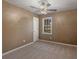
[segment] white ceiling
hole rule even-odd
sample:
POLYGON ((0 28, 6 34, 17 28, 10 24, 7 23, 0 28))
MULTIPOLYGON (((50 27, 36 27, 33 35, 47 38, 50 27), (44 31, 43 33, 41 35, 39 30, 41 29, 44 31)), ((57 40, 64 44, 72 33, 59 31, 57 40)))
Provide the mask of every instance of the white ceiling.
MULTIPOLYGON (((77 0, 48 0, 48 2, 52 5, 47 9, 57 9, 57 11, 62 11, 74 9, 77 9, 77 0)), ((35 12, 38 10, 36 9, 28 7, 30 6, 34 6, 38 8, 39 8, 39 3, 37 2, 41 0, 5 0, 12 4, 25 9, 28 10, 29 10, 34 13, 36 14, 40 14, 40 12, 35 12)))

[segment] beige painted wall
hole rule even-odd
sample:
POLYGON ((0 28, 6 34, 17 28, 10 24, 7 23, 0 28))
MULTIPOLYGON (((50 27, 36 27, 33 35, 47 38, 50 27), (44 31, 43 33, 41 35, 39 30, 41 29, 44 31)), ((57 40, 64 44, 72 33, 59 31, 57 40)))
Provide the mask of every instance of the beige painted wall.
POLYGON ((51 39, 50 40, 52 41, 65 43, 70 44, 74 44, 74 45, 78 43, 76 43, 77 39, 77 14, 76 10, 68 10, 70 11, 65 11, 52 14, 53 13, 46 15, 41 15, 39 16, 40 20, 40 39, 49 40, 49 37, 53 38, 51 39), (53 22, 52 27, 53 31, 51 32, 54 34, 50 35, 42 34, 42 19, 43 17, 47 17, 49 16, 53 17, 52 21, 53 19, 52 24, 53 22))
POLYGON ((25 44, 31 42, 32 40, 32 35, 33 37, 32 33, 33 35, 32 30, 32 20, 33 14, 30 12, 15 6, 8 3, 4 1, 3 2, 3 7, 2 5, 3 12, 3 16, 2 14, 3 20, 2 18, 3 24, 2 28, 3 27, 2 31, 3 30, 2 36, 3 34, 3 40, 2 38, 3 42, 3 53, 10 50, 25 44), (26 40, 26 42, 23 42, 23 40, 26 40))

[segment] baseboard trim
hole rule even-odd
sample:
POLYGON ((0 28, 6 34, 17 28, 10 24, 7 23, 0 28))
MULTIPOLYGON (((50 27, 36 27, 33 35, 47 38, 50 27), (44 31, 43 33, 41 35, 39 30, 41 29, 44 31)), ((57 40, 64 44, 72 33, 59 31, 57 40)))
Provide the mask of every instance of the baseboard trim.
POLYGON ((51 41, 43 40, 39 40, 41 41, 53 43, 63 45, 68 46, 77 47, 77 45, 74 45, 62 43, 58 42, 51 41))
POLYGON ((4 53, 1 55, 3 56, 15 51, 27 46, 33 44, 35 42, 31 42, 29 43, 24 45, 11 50, 4 53))
MULTIPOLYGON (((3 56, 15 51, 27 46, 33 44, 35 42, 32 42, 24 45, 11 50, 4 53, 1 55, 3 56)), ((75 47, 77 47, 77 45, 74 45, 62 43, 51 41, 43 40, 39 40, 42 41, 52 43, 63 45, 75 47)))

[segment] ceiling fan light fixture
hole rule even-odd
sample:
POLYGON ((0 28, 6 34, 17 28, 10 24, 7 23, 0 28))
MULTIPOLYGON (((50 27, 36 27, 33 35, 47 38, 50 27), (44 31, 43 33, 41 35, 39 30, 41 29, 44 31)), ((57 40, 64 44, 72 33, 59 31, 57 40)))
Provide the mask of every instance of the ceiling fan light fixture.
POLYGON ((46 15, 48 13, 46 12, 41 11, 41 15, 42 14, 46 15))
POLYGON ((43 14, 47 14, 47 11, 49 4, 47 0, 40 0, 40 8, 41 8, 40 12, 43 14))
POLYGON ((44 6, 41 5, 40 8, 43 9, 44 9, 44 6))
POLYGON ((44 10, 39 11, 42 13, 40 14, 47 14, 47 12, 48 11, 44 10))

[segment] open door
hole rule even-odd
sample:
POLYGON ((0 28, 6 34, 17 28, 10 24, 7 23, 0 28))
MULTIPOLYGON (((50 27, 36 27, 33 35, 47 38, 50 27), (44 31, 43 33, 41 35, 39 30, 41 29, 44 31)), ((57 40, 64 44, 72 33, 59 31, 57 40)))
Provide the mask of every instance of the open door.
POLYGON ((37 17, 33 17, 33 42, 35 42, 39 40, 39 19, 37 17))

